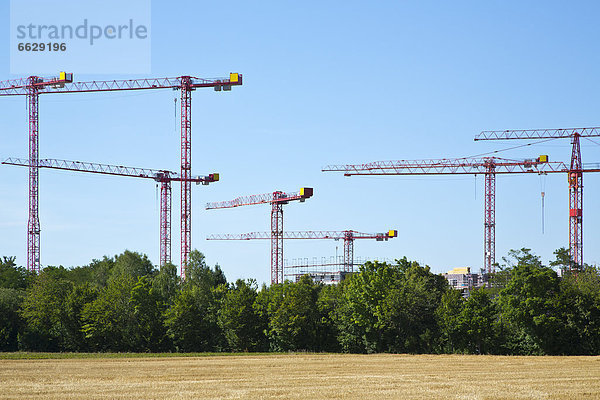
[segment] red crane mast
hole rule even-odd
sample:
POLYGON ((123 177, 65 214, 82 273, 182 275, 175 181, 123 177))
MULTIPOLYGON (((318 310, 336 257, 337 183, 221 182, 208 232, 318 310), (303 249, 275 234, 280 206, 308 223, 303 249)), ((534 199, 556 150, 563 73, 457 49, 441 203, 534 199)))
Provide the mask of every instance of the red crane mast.
POLYGON ((271 243, 271 284, 283 283, 284 279, 283 262, 283 205, 287 204, 291 201, 297 201, 302 202, 313 196, 313 189, 305 187, 298 192, 288 193, 280 191, 256 195, 244 196, 228 201, 206 203, 206 209, 213 209, 232 208, 241 206, 261 204, 271 204, 271 231, 270 235, 271 243))
MULTIPOLYGON (((386 241, 391 238, 397 237, 397 230, 390 230, 385 233, 364 233, 351 230, 346 230, 342 231, 289 231, 282 234, 282 239, 323 239, 344 240, 344 254, 343 258, 344 272, 353 272, 354 248, 354 240, 359 239, 373 239, 379 241, 386 241)), ((268 232, 251 232, 240 234, 215 234, 207 236, 207 240, 242 240, 265 239, 270 239, 272 235, 268 232)))
MULTIPOLYGON (((571 259, 571 270, 577 270, 583 266, 583 178, 584 166, 582 162, 580 143, 580 137, 600 137, 600 127, 582 128, 546 129, 512 130, 490 131, 483 131, 475 137, 474 141, 485 140, 502 140, 525 139, 533 140, 563 138, 571 138, 572 148, 571 162, 568 171, 569 195, 569 244, 571 259)), ((589 172, 598 172, 596 171, 586 170, 589 172)))
MULTIPOLYGON (((178 174, 172 171, 120 166, 87 162, 74 161, 55 159, 42 159, 37 161, 37 168, 45 168, 98 174, 129 177, 151 179, 159 183, 161 196, 160 205, 160 267, 171 262, 171 181, 182 182, 183 180, 178 174)), ((219 180, 219 174, 214 173, 207 176, 200 176, 190 177, 189 181, 198 184, 208 185, 208 184, 219 180)), ((30 162, 28 159, 8 158, 1 164, 30 167, 30 162)))
POLYGON ((28 244, 27 266, 29 270, 36 271, 40 270, 39 183, 37 164, 39 160, 39 94, 66 93, 107 92, 129 90, 164 89, 180 89, 181 103, 181 179, 181 275, 184 280, 191 247, 191 170, 191 92, 199 88, 213 87, 215 91, 230 91, 232 86, 242 85, 242 74, 230 73, 229 78, 221 78, 209 79, 186 76, 171 78, 149 78, 143 79, 73 82, 73 73, 60 72, 58 77, 45 78, 37 76, 12 80, 0 81, 0 96, 24 95, 27 99, 29 120, 29 195, 28 244))
POLYGON ((484 269, 488 274, 495 272, 495 222, 496 174, 532 173, 539 174, 562 172, 568 171, 569 167, 561 162, 547 162, 547 156, 541 156, 537 159, 519 160, 512 160, 493 157, 445 159, 383 161, 353 165, 328 165, 322 171, 332 171, 343 172, 345 176, 362 175, 444 175, 467 174, 485 174, 484 240, 484 269))

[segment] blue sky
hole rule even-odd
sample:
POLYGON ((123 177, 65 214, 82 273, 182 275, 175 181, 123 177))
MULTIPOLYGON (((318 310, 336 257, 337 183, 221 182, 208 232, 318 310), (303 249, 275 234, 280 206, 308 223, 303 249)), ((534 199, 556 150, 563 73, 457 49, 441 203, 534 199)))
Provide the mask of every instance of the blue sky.
MULTIPOLYGON (((519 1, 241 2, 152 1, 152 77, 190 75, 215 78, 235 71, 244 74, 244 85, 229 92, 197 91, 193 94, 192 173, 221 172, 221 183, 193 188, 193 247, 205 252, 209 264, 220 263, 230 281, 241 277, 269 281, 269 241, 219 242, 205 241, 206 234, 270 230, 269 205, 205 211, 204 203, 277 190, 294 191, 305 185, 315 187, 315 197, 302 204, 291 204, 285 207, 285 230, 352 229, 371 233, 397 228, 399 237, 388 242, 356 241, 355 256, 398 258, 403 256, 423 262, 439 273, 460 265, 479 269, 483 262, 483 177, 346 177, 320 171, 325 164, 359 163, 379 160, 464 157, 515 146, 521 142, 473 142, 473 137, 482 130, 598 126, 599 50, 598 2, 519 1)), ((39 175, 42 264, 74 266, 128 249, 145 253, 158 263, 158 203, 155 182, 44 170, 39 175)), ((179 171, 179 135, 173 101, 176 91, 149 91, 136 93, 44 95, 40 103, 40 156, 174 170, 179 171)), ((568 189, 566 176, 498 176, 496 250, 498 260, 512 248, 530 247, 547 262, 556 248, 568 245, 568 189), (540 190, 546 185, 545 234, 541 233, 540 190)), ((27 170, 5 166, 0 169, 0 255, 16 256, 18 264, 25 264, 27 216, 27 170)), ((0 112, 0 157, 27 156, 27 116, 23 97, 2 97, 0 112)), ((589 174, 584 177, 584 258, 587 263, 600 263, 600 209, 600 175, 589 174)), ((549 153, 551 160, 569 161, 570 141, 561 140, 499 153, 505 158, 528 158, 549 153)), ((289 241, 285 243, 285 259, 333 256, 337 241, 289 241)), ((173 190, 173 261, 179 262, 179 188, 173 190)), ((0 37, 0 76, 10 80, 7 30, 0 37)), ((600 137, 593 142, 582 140, 583 162, 600 162, 600 137)), ((134 78, 140 75, 83 75, 73 71, 76 80, 134 78)), ((8 26, 9 1, 0 2, 2 24, 8 26)))

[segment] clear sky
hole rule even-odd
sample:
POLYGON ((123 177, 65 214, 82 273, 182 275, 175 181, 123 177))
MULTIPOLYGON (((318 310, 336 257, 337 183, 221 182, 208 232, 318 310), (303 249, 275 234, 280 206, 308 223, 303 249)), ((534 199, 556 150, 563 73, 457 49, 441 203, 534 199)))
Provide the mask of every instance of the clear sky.
MULTIPOLYGON (((295 191, 304 186, 314 187, 315 196, 304 203, 284 206, 285 230, 356 230, 369 233, 397 229, 400 237, 387 242, 356 241, 355 256, 398 258, 404 256, 428 264, 437 273, 461 266, 483 267, 483 176, 437 177, 349 177, 320 171, 323 165, 401 159, 465 157, 522 144, 518 142, 473 142, 473 137, 482 130, 599 126, 599 3, 594 1, 354 1, 252 2, 152 1, 152 77, 180 76, 217 77, 240 71, 245 84, 227 93, 201 89, 193 93, 192 173, 221 172, 221 182, 208 186, 193 186, 193 246, 206 254, 209 264, 220 263, 229 280, 254 277, 261 283, 269 280, 270 249, 268 241, 218 242, 204 240, 207 234, 270 230, 270 207, 265 205, 206 211, 204 203, 277 190, 295 191)), ((48 170, 40 170, 40 208, 42 265, 87 265, 92 259, 115 255, 127 249, 143 252, 158 264, 158 200, 155 182, 48 170)), ((167 90, 104 94, 42 95, 40 103, 40 156, 179 171, 179 131, 174 100, 178 93, 167 90)), ((547 263, 556 247, 568 246, 568 188, 566 175, 556 174, 541 178, 535 175, 497 176, 496 251, 498 260, 512 248, 530 247, 547 263), (540 190, 546 191, 545 234, 541 232, 540 190)), ((16 256, 18 264, 26 265, 27 195, 27 169, 2 165, 0 169, 0 255, 16 256)), ((0 97, 0 158, 14 156, 27 157, 27 115, 24 97, 0 97)), ((584 175, 584 258, 587 263, 600 263, 600 175, 584 175)), ((505 158, 529 158, 548 153, 551 160, 570 161, 570 141, 559 140, 500 153, 505 158)), ((339 243, 330 241, 286 241, 285 259, 333 256, 339 243)), ((173 189, 173 261, 179 263, 179 187, 173 189)), ((10 80, 8 31, 0 35, 0 78, 10 80)), ((600 138, 582 141, 583 162, 600 162, 600 138)), ((83 75, 73 71, 76 80, 135 78, 140 75, 83 75)), ((1 26, 8 26, 9 1, 0 1, 1 26)))

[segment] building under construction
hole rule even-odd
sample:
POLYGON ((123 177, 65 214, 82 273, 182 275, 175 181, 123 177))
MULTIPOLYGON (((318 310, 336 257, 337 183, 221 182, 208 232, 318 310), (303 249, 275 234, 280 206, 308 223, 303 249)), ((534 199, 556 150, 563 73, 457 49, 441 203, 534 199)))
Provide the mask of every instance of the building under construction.
POLYGON ((342 256, 322 257, 319 261, 315 256, 310 260, 306 258, 292 259, 291 264, 285 259, 284 266, 286 279, 296 282, 303 276, 307 275, 315 282, 326 284, 335 284, 339 283, 356 272, 356 268, 359 268, 367 262, 384 262, 391 265, 396 261, 386 258, 364 258, 358 257, 354 258, 350 268, 342 256))
POLYGON ((471 267, 458 267, 460 268, 455 268, 441 275, 448 281, 449 286, 462 292, 464 297, 468 297, 471 290, 487 286, 489 281, 490 275, 486 274, 483 270, 479 274, 471 272, 471 267))

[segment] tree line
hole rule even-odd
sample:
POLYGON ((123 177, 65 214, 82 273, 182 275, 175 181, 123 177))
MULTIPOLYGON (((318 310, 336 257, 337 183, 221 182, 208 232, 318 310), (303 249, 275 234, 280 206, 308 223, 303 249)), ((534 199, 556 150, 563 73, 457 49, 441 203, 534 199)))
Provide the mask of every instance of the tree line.
MULTIPOLYGON (((578 274, 566 274, 561 278, 528 249, 510 252, 499 272, 494 275, 490 287, 473 290, 468 297, 449 287, 444 277, 404 257, 392 265, 385 263, 367 263, 356 273, 337 285, 315 284, 307 275, 294 282, 259 287, 252 278, 228 283, 220 266, 208 267, 202 252, 191 251, 187 278, 183 283, 177 275, 177 268, 170 264, 157 270, 145 255, 127 251, 119 255, 92 261, 89 265, 74 268, 48 267, 36 275, 16 266, 14 258, 4 257, 0 262, 0 351, 101 352, 273 352, 292 351, 370 353, 381 352, 404 353, 426 353, 600 355, 600 271, 586 264, 578 274)), ((552 267, 569 265, 568 255, 565 249, 558 249, 552 267)))

